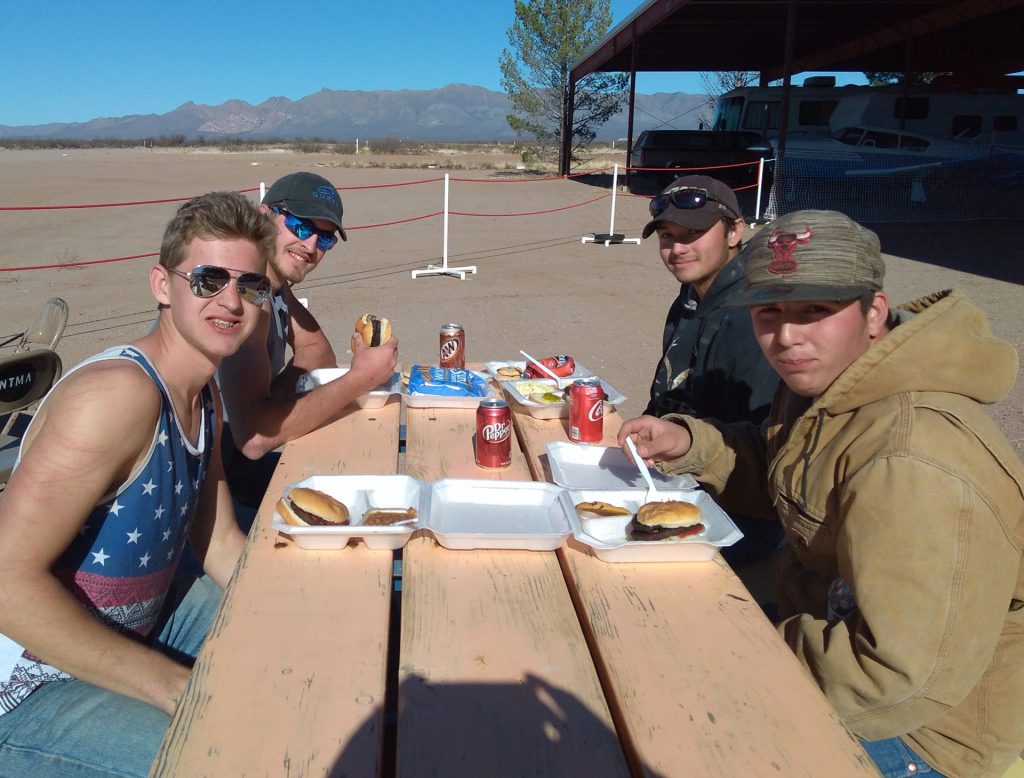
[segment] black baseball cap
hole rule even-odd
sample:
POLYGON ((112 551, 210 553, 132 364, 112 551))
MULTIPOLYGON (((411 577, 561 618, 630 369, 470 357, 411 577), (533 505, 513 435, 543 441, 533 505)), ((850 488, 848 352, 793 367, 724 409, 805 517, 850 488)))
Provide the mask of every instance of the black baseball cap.
POLYGON ((288 211, 298 217, 311 220, 323 220, 329 222, 335 226, 342 240, 348 240, 342 225, 343 206, 338 191, 329 181, 318 175, 306 172, 297 172, 285 176, 277 180, 266 193, 262 203, 269 206, 281 204, 288 211))
POLYGON ((642 237, 646 238, 658 229, 659 222, 671 222, 695 231, 703 231, 724 217, 735 220, 742 218, 738 201, 734 192, 727 184, 708 176, 695 175, 678 178, 652 200, 652 220, 643 228, 642 237), (678 201, 700 203, 692 208, 678 207, 673 201, 674 197, 678 201), (695 190, 698 199, 689 200, 687 190, 695 190), (701 191, 706 193, 706 198, 699 195, 701 191))

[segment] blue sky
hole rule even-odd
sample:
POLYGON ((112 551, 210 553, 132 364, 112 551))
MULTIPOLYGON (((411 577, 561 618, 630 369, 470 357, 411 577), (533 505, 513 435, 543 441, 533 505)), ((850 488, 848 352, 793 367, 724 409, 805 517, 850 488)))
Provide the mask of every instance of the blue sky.
MULTIPOLYGON (((277 95, 295 100, 325 88, 344 90, 430 89, 461 82, 501 91, 498 58, 507 44, 506 31, 513 21, 513 0, 392 0, 388 2, 324 2, 315 5, 257 0, 233 3, 210 0, 178 0, 174 2, 110 0, 17 0, 3 5, 0 44, 8 68, 0 82, 0 125, 19 125, 84 121, 98 117, 167 112, 188 101, 216 105, 234 97, 255 104, 277 95)), ((697 74, 639 74, 636 87, 641 92, 702 92, 697 74)), ((641 6, 643 0, 611 0, 615 25, 641 6)))

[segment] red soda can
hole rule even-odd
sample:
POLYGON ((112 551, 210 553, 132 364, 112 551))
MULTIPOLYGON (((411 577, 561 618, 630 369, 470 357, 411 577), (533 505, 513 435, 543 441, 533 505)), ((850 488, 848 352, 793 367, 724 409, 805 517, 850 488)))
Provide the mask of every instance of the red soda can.
POLYGON ((494 469, 508 467, 511 462, 511 449, 512 429, 511 412, 508 404, 504 399, 488 398, 480 402, 476 415, 476 443, 475 454, 476 464, 481 467, 494 469))
POLYGON ((465 369, 465 331, 460 323, 449 323, 441 326, 440 335, 440 367, 445 368, 465 369))
POLYGON ((579 379, 569 386, 568 393, 569 417, 569 439, 574 442, 593 443, 600 442, 603 438, 604 392, 599 378, 594 376, 579 379))

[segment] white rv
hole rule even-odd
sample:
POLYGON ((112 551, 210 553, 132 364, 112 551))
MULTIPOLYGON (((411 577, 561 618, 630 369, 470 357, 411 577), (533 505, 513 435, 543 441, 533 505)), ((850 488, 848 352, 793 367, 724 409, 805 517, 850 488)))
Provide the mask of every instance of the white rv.
MULTIPOLYGON (((945 88, 941 77, 927 87, 912 87, 905 92, 903 87, 835 86, 834 77, 809 77, 802 86, 791 87, 787 138, 801 139, 832 135, 843 128, 862 126, 908 132, 940 140, 976 145, 1024 146, 1024 95, 1018 95, 1016 78, 1008 77, 984 87, 956 90, 947 79, 945 88)), ((777 138, 780 126, 782 87, 744 87, 729 91, 719 98, 713 129, 729 131, 757 131, 766 140, 777 138)))

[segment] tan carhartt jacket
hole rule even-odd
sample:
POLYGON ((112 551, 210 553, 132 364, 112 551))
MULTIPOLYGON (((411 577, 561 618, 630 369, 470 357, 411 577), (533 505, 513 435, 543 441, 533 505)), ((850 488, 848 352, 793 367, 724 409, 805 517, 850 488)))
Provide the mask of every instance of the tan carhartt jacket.
POLYGON ((751 513, 774 506, 789 539, 780 584, 781 633, 852 731, 867 741, 902 735, 932 766, 950 777, 1000 776, 1024 746, 1024 465, 982 406, 1005 397, 1016 379, 1019 359, 1010 345, 992 336, 983 314, 958 292, 943 292, 896 309, 901 322, 857 360, 815 401, 798 397, 781 387, 766 425, 722 425, 674 416, 692 431, 694 442, 687 456, 659 467, 669 473, 692 472, 729 508, 751 513))

